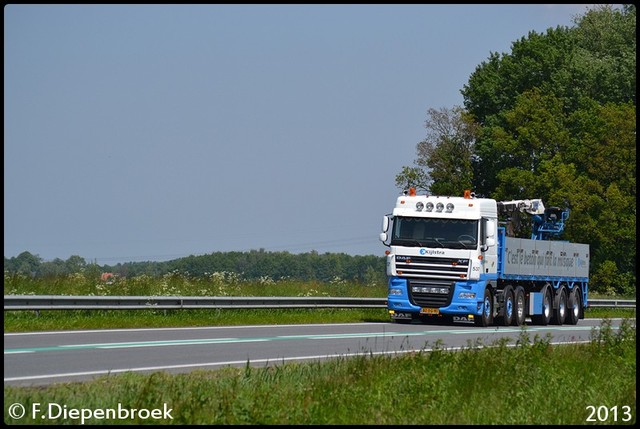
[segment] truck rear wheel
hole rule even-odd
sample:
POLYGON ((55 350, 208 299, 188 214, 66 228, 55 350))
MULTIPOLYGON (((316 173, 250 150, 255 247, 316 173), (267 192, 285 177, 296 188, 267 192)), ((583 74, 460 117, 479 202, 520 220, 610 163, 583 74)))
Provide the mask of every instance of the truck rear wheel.
POLYGON ((554 309, 553 314, 552 323, 557 325, 561 325, 565 322, 567 311, 567 299, 566 288, 562 287, 559 293, 558 302, 557 308, 554 309))
POLYGON ((567 323, 571 325, 576 325, 581 315, 582 309, 582 302, 581 291, 579 287, 574 287, 574 288, 568 299, 568 306, 567 323))
POLYGON ((514 303, 514 292, 512 286, 506 286, 503 292, 504 299, 502 315, 501 319, 502 325, 507 326, 511 326, 514 316, 514 312, 515 308, 514 303))
POLYGON ((517 286, 515 290, 514 295, 514 314, 512 322, 513 326, 520 326, 525 323, 526 313, 526 302, 524 290, 521 286, 517 286))
POLYGON ((545 326, 549 324, 552 314, 552 302, 551 289, 550 287, 546 287, 543 298, 543 306, 541 315, 532 315, 532 319, 533 323, 537 325, 541 325, 545 326))
POLYGON ((483 303, 483 307, 482 314, 478 317, 473 319, 476 326, 486 327, 491 325, 493 322, 493 298, 490 290, 487 287, 484 292, 483 303))

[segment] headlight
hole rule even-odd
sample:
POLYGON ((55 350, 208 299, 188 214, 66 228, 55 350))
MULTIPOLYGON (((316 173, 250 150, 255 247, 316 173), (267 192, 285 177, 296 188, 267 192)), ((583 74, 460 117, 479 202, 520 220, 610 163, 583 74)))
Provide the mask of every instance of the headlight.
POLYGON ((422 211, 424 207, 424 204, 422 202, 418 202, 417 201, 416 206, 417 211, 422 211))
POLYGON ((472 292, 462 292, 459 294, 459 298, 464 299, 474 299, 476 298, 476 294, 472 292))
POLYGON ((431 212, 433 210, 434 206, 435 205, 431 202, 428 202, 426 205, 426 210, 427 212, 431 212))
POLYGON ((402 290, 397 288, 393 288, 389 289, 389 295, 402 295, 402 290))
POLYGON ((446 211, 447 213, 451 213, 453 211, 454 207, 455 206, 451 203, 448 203, 446 206, 446 211))

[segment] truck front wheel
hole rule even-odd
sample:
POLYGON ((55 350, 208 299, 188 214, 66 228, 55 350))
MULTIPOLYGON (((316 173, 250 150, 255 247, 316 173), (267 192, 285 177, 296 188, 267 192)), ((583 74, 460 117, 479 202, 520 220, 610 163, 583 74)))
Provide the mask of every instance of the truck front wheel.
POLYGON ((493 298, 490 290, 487 287, 484 292, 483 303, 483 307, 482 314, 474 319, 474 323, 478 326, 485 327, 490 326, 493 322, 493 298))

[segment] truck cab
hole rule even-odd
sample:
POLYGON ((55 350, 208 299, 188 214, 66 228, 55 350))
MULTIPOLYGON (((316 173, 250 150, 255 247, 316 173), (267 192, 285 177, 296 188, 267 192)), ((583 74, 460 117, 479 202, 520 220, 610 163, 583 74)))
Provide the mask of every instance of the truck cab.
POLYGON ((398 197, 392 213, 383 217, 383 231, 379 238, 390 247, 386 257, 386 268, 389 279, 388 305, 391 317, 400 321, 428 315, 439 315, 443 314, 465 316, 481 312, 485 284, 497 277, 497 207, 494 199, 473 198, 469 191, 464 197, 449 197, 418 195, 412 189, 404 195, 398 197))

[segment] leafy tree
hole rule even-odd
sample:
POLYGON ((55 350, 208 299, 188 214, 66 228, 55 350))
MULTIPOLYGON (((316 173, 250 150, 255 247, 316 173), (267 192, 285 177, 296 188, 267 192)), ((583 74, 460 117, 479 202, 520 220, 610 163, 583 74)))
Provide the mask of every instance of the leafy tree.
POLYGON ((34 255, 26 251, 21 253, 17 257, 13 257, 8 260, 5 257, 5 271, 27 275, 32 276, 36 276, 37 273, 42 260, 38 255, 34 255))
POLYGON ((513 43, 511 53, 505 54, 491 53, 488 61, 479 64, 462 91, 465 108, 482 127, 476 146, 474 162, 474 190, 481 195, 489 195, 499 187, 497 172, 516 165, 505 165, 504 158, 499 156, 504 148, 494 142, 512 138, 528 126, 526 122, 514 123, 514 113, 522 108, 524 94, 536 92, 547 100, 558 100, 553 112, 560 122, 581 109, 587 99, 602 105, 609 103, 632 103, 635 107, 636 46, 635 25, 635 6, 627 5, 621 10, 615 9, 610 5, 603 5, 590 10, 584 16, 575 18, 576 27, 549 29, 545 35, 530 31, 529 36, 513 43))
POLYGON ((417 144, 417 158, 414 163, 419 167, 404 167, 401 173, 396 176, 396 186, 416 187, 437 195, 452 195, 461 194, 466 189, 471 189, 473 174, 471 165, 473 152, 473 145, 479 128, 464 111, 461 107, 455 107, 451 109, 443 108, 439 110, 433 108, 428 110, 428 117, 425 123, 427 134, 424 140, 417 144))
POLYGON ((629 102, 635 104, 636 96, 636 5, 629 4, 617 9, 610 5, 600 5, 574 20, 577 26, 572 30, 576 48, 575 56, 569 67, 574 78, 568 85, 579 83, 580 92, 567 91, 576 95, 586 96, 597 101, 601 104, 612 102, 625 104, 629 102))
POLYGON ((396 177, 395 182, 395 186, 403 190, 407 190, 410 188, 414 188, 417 190, 428 190, 430 186, 430 178, 421 167, 414 167, 404 166, 401 172, 396 177))
POLYGON ((545 96, 537 88, 518 96, 514 108, 504 114, 504 126, 487 127, 491 132, 491 138, 485 138, 479 145, 482 149, 482 155, 477 165, 477 176, 490 175, 494 185, 492 194, 495 199, 503 200, 525 198, 534 198, 538 195, 545 195, 546 178, 540 179, 539 172, 541 163, 552 159, 566 148, 570 139, 565 126, 566 120, 563 115, 561 101, 553 96, 545 96))
POLYGON ((76 273, 83 272, 87 264, 86 263, 85 259, 77 255, 72 255, 66 260, 65 264, 68 273, 76 273))
MULTIPOLYGON (((620 292, 635 289, 636 219, 636 97, 636 10, 634 5, 625 5, 620 9, 602 4, 575 18, 575 27, 558 27, 542 33, 533 32, 513 43, 509 54, 490 53, 488 60, 478 66, 462 90, 465 110, 457 110, 452 116, 430 109, 426 124, 430 132, 425 140, 418 144, 418 166, 423 168, 432 191, 455 195, 464 181, 470 181, 476 194, 503 200, 541 197, 547 206, 571 207, 571 217, 563 238, 590 244, 592 273, 602 273, 594 277, 596 282, 616 269, 615 291, 620 292), (447 129, 436 125, 451 123, 442 118, 464 118, 464 124, 474 124, 468 139, 451 138, 447 129)), ((418 178, 420 171, 404 170, 395 181, 410 174, 418 178)))
POLYGON ((42 262, 38 270, 38 274, 42 277, 46 277, 53 278, 67 275, 68 273, 65 263, 61 258, 56 258, 52 261, 46 262, 42 262))
MULTIPOLYGON (((527 58, 537 58, 544 63, 547 59, 539 56, 544 45, 559 66, 548 75, 549 79, 523 91, 514 100, 513 105, 499 110, 484 100, 470 97, 480 92, 470 83, 465 104, 476 112, 483 125, 476 147, 475 186, 498 199, 535 195, 543 198, 548 205, 570 205, 572 221, 568 222, 565 238, 590 244, 592 272, 596 283, 615 266, 616 292, 623 292, 635 287, 636 234, 635 229, 636 208, 635 39, 635 7, 626 7, 622 13, 604 5, 576 20, 577 27, 566 32, 567 38, 558 38, 559 32, 548 32, 546 42, 539 34, 514 44, 514 52, 499 59, 494 56, 490 68, 478 68, 475 78, 485 86, 489 78, 496 80, 496 74, 501 75, 500 82, 525 82, 514 72, 523 68, 513 66, 520 57, 525 68, 534 66, 527 58), (564 61, 555 55, 559 51, 551 46, 556 41, 567 49, 564 61)), ((502 89, 494 86, 490 89, 509 95, 509 87, 502 89)))

